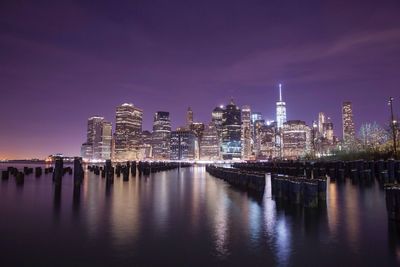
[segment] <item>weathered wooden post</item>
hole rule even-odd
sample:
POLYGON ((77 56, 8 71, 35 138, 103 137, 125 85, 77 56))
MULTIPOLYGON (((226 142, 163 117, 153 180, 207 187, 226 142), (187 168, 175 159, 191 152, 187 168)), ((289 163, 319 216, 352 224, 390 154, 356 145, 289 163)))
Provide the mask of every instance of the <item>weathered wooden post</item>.
POLYGON ((3 170, 2 173, 2 180, 8 180, 9 178, 9 172, 7 170, 3 170))
POLYGON ((82 183, 84 176, 84 171, 82 165, 82 158, 79 157, 75 157, 74 160, 74 185, 76 186, 80 186, 82 183))
POLYGON ((53 181, 57 184, 61 185, 62 181, 63 171, 64 171, 63 166, 63 159, 61 157, 57 157, 55 161, 55 166, 53 174, 53 181))

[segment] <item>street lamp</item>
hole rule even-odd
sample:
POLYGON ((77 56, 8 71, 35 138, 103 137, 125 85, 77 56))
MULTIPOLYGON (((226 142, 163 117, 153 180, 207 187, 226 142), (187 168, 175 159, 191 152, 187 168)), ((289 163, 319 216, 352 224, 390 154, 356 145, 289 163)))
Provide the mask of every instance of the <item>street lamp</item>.
POLYGON ((397 122, 394 118, 393 109, 393 102, 394 98, 392 97, 390 97, 388 103, 390 107, 391 115, 391 124, 393 140, 393 148, 394 158, 396 159, 397 154, 397 150, 396 131, 396 126, 397 122))

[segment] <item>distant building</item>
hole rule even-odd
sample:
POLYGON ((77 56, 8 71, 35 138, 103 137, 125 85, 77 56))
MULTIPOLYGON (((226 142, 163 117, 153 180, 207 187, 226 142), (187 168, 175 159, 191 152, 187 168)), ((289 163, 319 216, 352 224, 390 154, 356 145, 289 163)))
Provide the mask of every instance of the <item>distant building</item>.
POLYGON ((103 124, 101 137, 100 148, 100 158, 104 160, 106 160, 111 159, 111 155, 112 149, 111 151, 112 143, 112 126, 111 122, 104 121, 103 124))
POLYGON ((229 160, 234 159, 241 159, 241 111, 234 103, 232 99, 231 101, 224 110, 223 115, 222 143, 222 155, 223 159, 229 160))
POLYGON ((152 139, 152 155, 154 159, 161 160, 166 160, 170 159, 170 148, 171 128, 171 124, 169 114, 169 112, 161 111, 157 111, 154 116, 153 128, 152 139))
POLYGON ((93 159, 93 144, 89 143, 83 143, 81 147, 81 150, 80 154, 83 160, 85 161, 89 161, 93 159))
POLYGON ((257 159, 272 159, 278 156, 278 152, 276 144, 276 124, 264 125, 266 124, 258 123, 262 121, 258 121, 256 124, 257 128, 257 146, 258 148, 256 156, 257 156, 257 159))
POLYGON ((346 149, 350 149, 354 146, 355 140, 355 128, 353 120, 353 116, 352 103, 350 102, 344 102, 342 108, 342 113, 343 133, 343 138, 344 148, 346 149))
POLYGON ((321 112, 319 112, 318 117, 318 136, 325 136, 324 127, 324 123, 326 123, 326 118, 325 113, 321 112))
POLYGON ((251 110, 249 106, 243 106, 241 112, 241 118, 242 122, 241 127, 241 158, 245 160, 247 160, 251 159, 252 154, 252 150, 251 121, 251 110))
POLYGON ((82 144, 81 151, 81 156, 85 161, 98 160, 103 160, 110 159, 111 155, 111 141, 112 127, 110 122, 105 121, 104 117, 99 117, 95 116, 88 119, 87 128, 87 138, 86 143, 82 144))
POLYGON ((333 124, 332 122, 325 122, 323 125, 324 138, 325 138, 329 141, 327 142, 333 143, 334 139, 333 124))
POLYGON ((311 152, 311 131, 310 127, 306 125, 305 121, 296 120, 287 121, 283 126, 281 135, 282 141, 282 156, 287 159, 297 159, 305 156, 311 152))
POLYGON ((220 107, 216 107, 212 112, 212 122, 216 129, 220 140, 220 143, 222 143, 222 139, 223 123, 223 119, 224 107, 222 106, 218 106, 220 107))
POLYGON ((139 147, 140 149, 140 159, 148 159, 152 158, 152 135, 150 131, 144 131, 142 132, 141 143, 139 147))
POLYGON ((199 138, 201 138, 203 134, 205 127, 204 123, 198 122, 193 122, 191 125, 190 130, 199 138))
POLYGON ((265 124, 264 118, 260 112, 252 112, 251 115, 251 129, 252 147, 252 151, 255 151, 256 134, 256 130, 255 126, 257 121, 264 121, 265 124))
POLYGON ((276 118, 278 130, 282 128, 284 123, 287 121, 286 112, 286 104, 282 99, 282 91, 281 84, 279 84, 279 101, 276 102, 276 118))
POLYGON ((257 120, 254 122, 253 145, 253 150, 256 157, 260 154, 261 145, 262 137, 261 132, 262 134, 261 128, 266 125, 264 120, 257 120))
MULTIPOLYGON (((195 135, 197 139, 197 140, 201 140, 205 127, 204 123, 196 122, 192 122, 191 126, 190 124, 190 129, 195 135)), ((200 149, 201 149, 198 142, 196 144, 196 154, 195 159, 199 159, 200 157, 200 149)))
POLYGON ((140 158, 139 153, 139 148, 141 140, 142 129, 143 111, 132 104, 128 103, 124 103, 116 108, 116 125, 114 137, 115 146, 114 151, 114 159, 118 161, 132 160, 136 160, 140 158))
POLYGON ((189 128, 193 123, 193 112, 191 108, 192 107, 188 107, 186 119, 186 123, 189 128))
POLYGON ((211 123, 205 127, 202 137, 200 140, 200 159, 203 160, 219 160, 220 158, 220 144, 217 130, 214 124, 212 123, 211 123))
POLYGON ((191 131, 187 129, 183 128, 179 128, 178 130, 171 132, 170 149, 170 160, 194 160, 196 155, 197 138, 195 134, 191 131))

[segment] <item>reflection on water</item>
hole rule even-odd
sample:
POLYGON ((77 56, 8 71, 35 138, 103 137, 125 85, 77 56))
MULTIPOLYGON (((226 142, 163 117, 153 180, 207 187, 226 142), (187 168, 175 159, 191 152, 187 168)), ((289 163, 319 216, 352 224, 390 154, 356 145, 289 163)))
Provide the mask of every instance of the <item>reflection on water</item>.
POLYGON ((218 265, 243 266, 278 265, 282 266, 297 265, 319 266, 324 265, 370 265, 393 266, 400 263, 400 236, 399 226, 387 222, 384 193, 376 183, 366 187, 348 182, 342 184, 328 183, 327 205, 313 211, 275 201, 271 194, 270 176, 267 177, 264 195, 253 195, 233 188, 224 182, 207 174, 202 166, 152 174, 148 176, 130 176, 128 182, 116 177, 114 183, 108 185, 104 179, 86 171, 82 187, 74 187, 72 176, 65 176, 61 186, 53 185, 50 174, 37 179, 27 175, 23 188, 18 188, 12 179, 0 182, 0 217, 5 219, 0 220, 0 248, 4 255, 2 266, 34 265, 83 266, 93 264, 99 266, 122 265, 164 265, 203 266, 218 265), (16 257, 15 251, 23 251, 24 257, 16 257), (43 258, 38 251, 46 251, 47 257, 43 258), (70 257, 62 252, 67 246, 70 257), (30 259, 27 265, 25 259, 30 259))

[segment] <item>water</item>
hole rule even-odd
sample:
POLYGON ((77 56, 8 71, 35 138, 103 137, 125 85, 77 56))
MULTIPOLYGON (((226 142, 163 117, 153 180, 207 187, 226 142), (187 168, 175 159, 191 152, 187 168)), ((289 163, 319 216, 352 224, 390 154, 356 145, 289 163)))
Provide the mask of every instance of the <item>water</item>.
POLYGON ((328 200, 325 208, 308 211, 287 207, 271 198, 269 176, 264 194, 261 198, 235 189, 224 182, 207 174, 203 166, 152 174, 148 177, 132 177, 127 183, 116 177, 114 183, 109 189, 103 179, 87 172, 80 192, 74 191, 71 176, 64 177, 61 191, 54 188, 50 175, 40 177, 26 176, 24 186, 16 186, 13 176, 7 181, 0 181, 0 266, 222 266, 400 266, 400 246, 398 228, 388 222, 385 205, 384 191, 375 183, 369 186, 352 185, 349 180, 345 184, 329 183, 328 188, 328 200))

